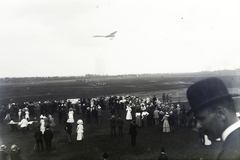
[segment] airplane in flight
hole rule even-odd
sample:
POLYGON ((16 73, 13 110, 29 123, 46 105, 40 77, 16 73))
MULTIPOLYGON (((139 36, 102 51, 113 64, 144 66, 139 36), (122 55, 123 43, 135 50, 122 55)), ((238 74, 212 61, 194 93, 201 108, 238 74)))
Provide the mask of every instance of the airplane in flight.
POLYGON ((116 31, 114 32, 112 32, 111 34, 104 36, 100 35, 96 35, 92 37, 99 37, 112 38, 116 36, 114 35, 118 32, 116 31))

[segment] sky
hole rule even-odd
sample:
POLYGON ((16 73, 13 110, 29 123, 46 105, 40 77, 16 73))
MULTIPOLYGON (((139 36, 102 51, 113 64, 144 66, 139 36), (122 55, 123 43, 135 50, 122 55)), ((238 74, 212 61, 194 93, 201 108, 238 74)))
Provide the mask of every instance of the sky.
POLYGON ((26 77, 59 76, 81 76, 87 74, 105 74, 109 75, 130 74, 155 73, 178 73, 187 72, 210 71, 226 69, 235 69, 240 68, 240 12, 239 8, 240 4, 239 0, 193 0, 99 0, 43 0, 39 1, 21 0, 0 0, 0 77, 26 77), (117 30, 114 38, 94 37, 94 35, 107 35, 117 30))

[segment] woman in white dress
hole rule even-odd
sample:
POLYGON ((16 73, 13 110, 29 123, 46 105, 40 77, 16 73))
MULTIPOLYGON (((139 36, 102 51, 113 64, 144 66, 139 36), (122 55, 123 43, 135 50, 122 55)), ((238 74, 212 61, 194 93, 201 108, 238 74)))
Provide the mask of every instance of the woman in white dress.
POLYGON ((27 110, 26 108, 25 113, 25 118, 29 121, 30 120, 28 108, 27 110))
POLYGON ((167 132, 166 133, 170 132, 170 126, 168 120, 168 118, 169 116, 167 112, 166 113, 162 119, 161 121, 163 121, 163 132, 167 132))
POLYGON ((40 130, 42 133, 43 135, 45 131, 45 123, 44 116, 42 114, 40 117, 40 130))
POLYGON ((72 108, 70 108, 69 111, 68 115, 69 123, 74 123, 74 115, 73 117, 74 113, 74 112, 72 108))
POLYGON ((78 125, 76 130, 77 134, 77 141, 81 141, 83 138, 84 129, 83 124, 83 122, 80 118, 77 122, 78 125))
POLYGON ((132 116, 131 112, 132 110, 130 106, 127 106, 126 110, 127 112, 126 116, 126 120, 132 120, 132 116))
POLYGON ((22 110, 20 108, 18 112, 19 120, 21 120, 21 118, 22 110))

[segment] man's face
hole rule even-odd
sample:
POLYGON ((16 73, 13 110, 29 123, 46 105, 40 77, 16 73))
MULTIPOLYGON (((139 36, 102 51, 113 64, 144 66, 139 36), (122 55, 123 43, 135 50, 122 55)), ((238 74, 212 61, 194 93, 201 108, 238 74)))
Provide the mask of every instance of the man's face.
POLYGON ((197 110, 194 114, 197 121, 197 127, 198 129, 202 128, 202 133, 208 136, 208 139, 212 140, 216 140, 217 138, 221 137, 222 131, 222 127, 223 125, 219 119, 220 118, 216 115, 218 114, 217 111, 210 111, 207 109, 203 109, 201 110, 197 110))

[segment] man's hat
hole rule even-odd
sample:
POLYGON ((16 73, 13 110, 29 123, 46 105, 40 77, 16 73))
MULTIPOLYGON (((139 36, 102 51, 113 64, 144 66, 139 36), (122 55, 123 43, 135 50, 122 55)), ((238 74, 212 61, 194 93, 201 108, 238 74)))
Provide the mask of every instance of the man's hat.
POLYGON ((0 150, 2 151, 7 148, 5 145, 1 145, 0 150))
POLYGON ((188 115, 200 108, 206 107, 208 105, 213 104, 217 102, 219 102, 219 100, 232 100, 232 97, 238 96, 240 95, 234 94, 229 94, 228 90, 222 80, 218 78, 214 77, 205 79, 202 80, 197 82, 189 87, 187 91, 187 97, 189 104, 191 108, 188 112, 187 115, 188 115))
POLYGON ((12 151, 16 151, 17 149, 17 145, 13 144, 11 147, 11 149, 12 151))

